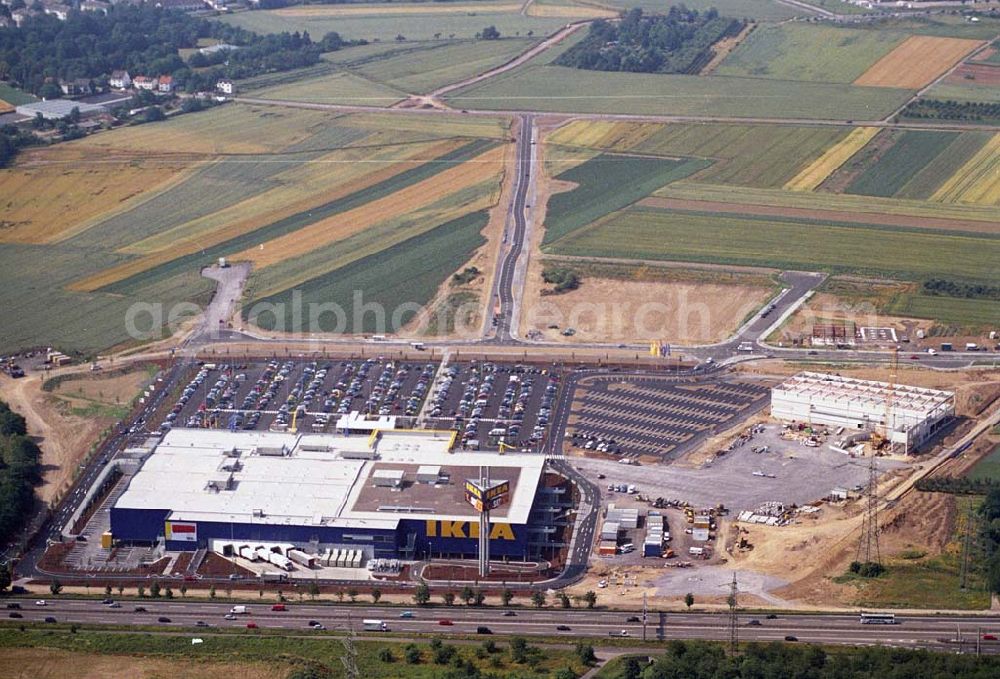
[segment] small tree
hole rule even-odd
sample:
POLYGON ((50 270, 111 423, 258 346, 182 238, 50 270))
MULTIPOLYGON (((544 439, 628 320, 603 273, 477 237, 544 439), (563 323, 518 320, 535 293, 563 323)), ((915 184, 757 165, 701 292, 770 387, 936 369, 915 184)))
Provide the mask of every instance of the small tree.
POLYGON ((211 599, 215 599, 217 595, 216 589, 214 585, 213 584, 210 588, 209 592, 209 596, 211 599))
POLYGON ((469 605, 474 596, 474 592, 470 586, 467 585, 462 588, 461 594, 461 598, 466 605, 469 605))
POLYGON ((61 593, 63 586, 58 579, 53 579, 50 583, 49 588, 52 595, 57 595, 61 593))
POLYGON ((186 585, 182 584, 179 591, 182 597, 186 596, 188 589, 186 585))
POLYGON ((350 599, 351 603, 355 603, 359 593, 357 589, 353 587, 347 590, 347 595, 350 599))
POLYGON ((110 597, 112 593, 112 586, 109 584, 107 584, 104 589, 106 597, 110 597))
POLYGON ((315 600, 320 594, 320 588, 317 582, 313 581, 309 586, 309 594, 312 600, 315 600))
POLYGON ((158 581, 154 581, 150 587, 150 596, 153 598, 159 598, 161 593, 161 587, 158 581))
POLYGON ((586 665, 593 665, 597 659, 592 645, 585 643, 581 641, 576 644, 575 653, 580 661, 581 662, 586 665))
POLYGON ((378 652, 377 656, 379 661, 385 663, 394 663, 395 659, 391 649, 387 647, 382 647, 378 652))
POLYGON ((501 599, 502 605, 506 607, 509 606, 514 597, 513 591, 508 588, 504 588, 501 593, 501 599))
POLYGON ((425 584, 421 582, 417 587, 413 595, 413 599, 418 605, 423 606, 429 602, 431 596, 429 587, 425 584))
POLYGON ((531 599, 532 603, 535 607, 540 609, 545 605, 546 601, 546 596, 544 592, 539 589, 532 594, 531 599))
POLYGON ((144 586, 141 586, 137 587, 137 596, 140 598, 144 598, 146 593, 145 588, 144 586))
POLYGON ((447 606, 452 606, 456 600, 456 596, 454 592, 449 591, 442 594, 442 599, 447 606))
POLYGON ((118 594, 120 597, 123 596, 124 590, 125 588, 123 584, 118 584, 117 589, 118 594))
POLYGON ((382 595, 381 591, 377 588, 373 588, 370 593, 373 603, 378 603, 382 595))
POLYGON ((577 675, 573 670, 567 667, 564 667, 556 671, 552 679, 575 679, 577 675))
POLYGON ((338 589, 336 593, 337 598, 339 602, 343 602, 343 601, 345 594, 343 590, 338 589))
POLYGON ((583 601, 585 602, 587 609, 592 609, 596 606, 597 600, 597 596, 595 592, 589 589, 583 596, 583 601))
POLYGON ((482 606, 485 600, 485 595, 481 589, 477 589, 474 591, 473 602, 475 606, 482 606))
POLYGON ((522 663, 526 661, 528 653, 528 645, 525 639, 521 637, 515 637, 511 639, 509 647, 510 649, 511 660, 516 663, 522 663))
POLYGON ((227 597, 231 599, 232 597, 233 590, 231 586, 227 586, 225 590, 227 597))
POLYGON ((556 595, 559 601, 562 608, 567 609, 572 607, 572 603, 570 598, 565 592, 561 591, 556 595))
POLYGON ((695 602, 694 594, 689 592, 685 595, 684 600, 686 606, 689 611, 695 602))
POLYGON ((173 592, 172 588, 168 586, 165 590, 164 594, 166 598, 171 599, 173 598, 173 592))
POLYGON ((418 646, 414 644, 408 644, 404 649, 404 659, 409 664, 418 664, 421 662, 422 654, 418 646))

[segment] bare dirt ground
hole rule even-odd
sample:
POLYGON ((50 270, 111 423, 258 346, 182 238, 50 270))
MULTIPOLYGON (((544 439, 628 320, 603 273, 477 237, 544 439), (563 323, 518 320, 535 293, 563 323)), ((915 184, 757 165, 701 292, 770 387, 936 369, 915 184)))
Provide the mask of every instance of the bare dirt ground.
POLYGON ((45 502, 51 501, 71 483, 73 470, 103 430, 114 421, 106 417, 73 415, 70 411, 72 407, 85 407, 94 402, 114 403, 117 397, 123 405, 129 403, 149 380, 147 372, 141 370, 111 378, 93 378, 88 374, 60 386, 58 398, 41 390, 42 382, 52 375, 31 374, 16 380, 0 374, 0 397, 26 419, 28 432, 37 442, 42 452, 43 482, 37 489, 38 496, 45 502))
POLYGON ((612 278, 584 277, 579 288, 568 293, 544 295, 540 269, 532 275, 536 280, 527 285, 533 314, 526 330, 538 330, 546 340, 573 342, 629 342, 661 340, 684 344, 714 342, 729 337, 748 314, 765 302, 769 292, 768 288, 693 282, 630 281, 612 278), (575 331, 574 336, 562 336, 561 330, 572 327, 575 331), (551 330, 548 325, 559 325, 551 330))
POLYGON ((5 661, 0 668, 0 679, 62 679, 69 676, 78 679, 117 679, 124 676, 133 679, 158 679, 163 677, 182 676, 192 679, 229 679, 235 675, 245 679, 274 679, 279 668, 272 663, 252 662, 221 663, 179 659, 153 658, 77 653, 49 648, 9 648, 4 651, 5 661))
MULTIPOLYGON (((773 342, 792 343, 800 340, 807 344, 812 335, 813 325, 837 322, 850 322, 859 326, 893 327, 899 337, 906 336, 910 338, 912 344, 903 351, 918 351, 923 347, 923 343, 917 339, 916 333, 918 329, 927 333, 935 323, 929 319, 912 319, 881 314, 876 309, 876 305, 869 302, 854 302, 831 293, 817 293, 811 298, 781 327, 768 340, 773 342)), ((933 342, 928 341, 927 346, 939 343, 940 339, 936 338, 933 342)), ((873 343, 869 348, 877 348, 873 343)))
POLYGON ((737 35, 724 38, 712 46, 713 51, 713 55, 711 59, 701 70, 698 74, 703 76, 712 74, 723 60, 751 34, 756 27, 755 23, 750 22, 746 24, 742 31, 737 35))
POLYGON ((966 63, 959 67, 945 78, 944 82, 948 84, 962 84, 971 81, 978 85, 993 86, 1000 85, 1000 66, 988 64, 976 63, 978 64, 966 63))

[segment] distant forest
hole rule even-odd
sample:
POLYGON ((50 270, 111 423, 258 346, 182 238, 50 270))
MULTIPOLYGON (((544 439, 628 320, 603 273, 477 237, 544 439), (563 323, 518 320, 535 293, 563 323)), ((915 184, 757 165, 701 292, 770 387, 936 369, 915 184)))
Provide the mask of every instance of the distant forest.
POLYGON ((680 74, 697 73, 712 57, 711 47, 722 38, 740 33, 746 23, 742 20, 721 17, 714 8, 703 12, 688 9, 683 5, 671 6, 666 15, 647 15, 639 8, 630 10, 617 22, 598 20, 591 24, 588 34, 579 42, 562 54, 554 63, 558 65, 590 70, 680 74))
POLYGON ((321 41, 315 43, 307 33, 281 33, 262 36, 240 28, 145 4, 136 6, 114 5, 107 14, 73 11, 65 21, 46 15, 31 18, 21 27, 0 28, 0 79, 10 81, 37 95, 48 97, 62 96, 55 79, 86 79, 101 81, 115 70, 128 70, 130 75, 173 75, 176 85, 189 91, 212 90, 218 78, 245 78, 265 72, 282 71, 315 64, 323 51, 336 50, 345 44, 336 33, 327 34, 321 41), (200 38, 208 38, 239 46, 238 50, 220 52, 207 56, 196 52, 187 63, 179 56, 178 49, 196 47, 200 38))
POLYGON ((0 401, 0 544, 6 545, 15 539, 30 515, 34 499, 34 486, 41 482, 40 452, 34 441, 27 435, 25 419, 10 409, 5 402, 0 401))

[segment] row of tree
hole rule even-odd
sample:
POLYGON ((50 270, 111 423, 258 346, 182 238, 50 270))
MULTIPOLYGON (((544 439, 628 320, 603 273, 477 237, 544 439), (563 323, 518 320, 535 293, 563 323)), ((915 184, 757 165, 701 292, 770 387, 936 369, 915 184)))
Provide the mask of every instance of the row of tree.
POLYGON ((27 436, 25 420, 22 416, 11 410, 7 403, 0 401, 0 544, 6 544, 15 539, 30 515, 34 500, 34 488, 41 480, 40 452, 36 444, 27 436))
POLYGON ((0 28, 0 79, 10 81, 39 96, 60 96, 57 80, 86 79, 101 81, 116 70, 126 70, 132 75, 173 76, 177 84, 190 90, 213 89, 218 78, 240 79, 266 72, 283 71, 315 64, 323 51, 334 51, 347 44, 334 32, 315 43, 306 32, 259 35, 241 28, 175 11, 164 10, 148 4, 115 4, 106 14, 72 11, 64 22, 47 15, 30 18, 20 27, 0 28), (197 47, 199 39, 212 39, 240 47, 207 55, 195 52, 186 64, 178 50, 197 47))
POLYGON ((902 117, 916 119, 966 120, 969 121, 994 120, 1000 119, 1000 103, 926 99, 921 98, 908 104, 902 113, 902 117))
POLYGON ((700 12, 679 5, 670 7, 666 15, 646 15, 638 8, 627 11, 618 22, 600 20, 592 23, 586 36, 560 56, 555 64, 589 70, 657 73, 696 73, 711 58, 713 45, 726 36, 738 34, 745 25, 744 21, 719 16, 715 9, 700 12))
POLYGON ((1000 286, 958 282, 950 280, 933 278, 923 282, 923 291, 928 294, 940 296, 985 299, 1000 299, 1000 286))
POLYGON ((994 489, 1000 489, 1000 481, 989 478, 980 478, 974 479, 966 477, 938 476, 924 477, 916 482, 915 487, 922 492, 938 492, 962 495, 984 495, 994 489))
POLYGON ((987 493, 979 509, 982 521, 982 533, 986 547, 986 559, 984 571, 989 589, 992 593, 1000 595, 1000 486, 994 485, 987 493))

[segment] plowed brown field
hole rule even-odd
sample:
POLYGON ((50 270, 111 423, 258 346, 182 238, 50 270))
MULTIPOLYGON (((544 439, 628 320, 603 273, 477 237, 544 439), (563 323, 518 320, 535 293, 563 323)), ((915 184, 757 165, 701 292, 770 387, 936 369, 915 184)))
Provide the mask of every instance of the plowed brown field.
POLYGON ((982 41, 963 39, 928 36, 911 36, 874 64, 853 82, 857 85, 875 87, 907 88, 914 89, 922 87, 932 82, 973 50, 981 45, 982 41))

